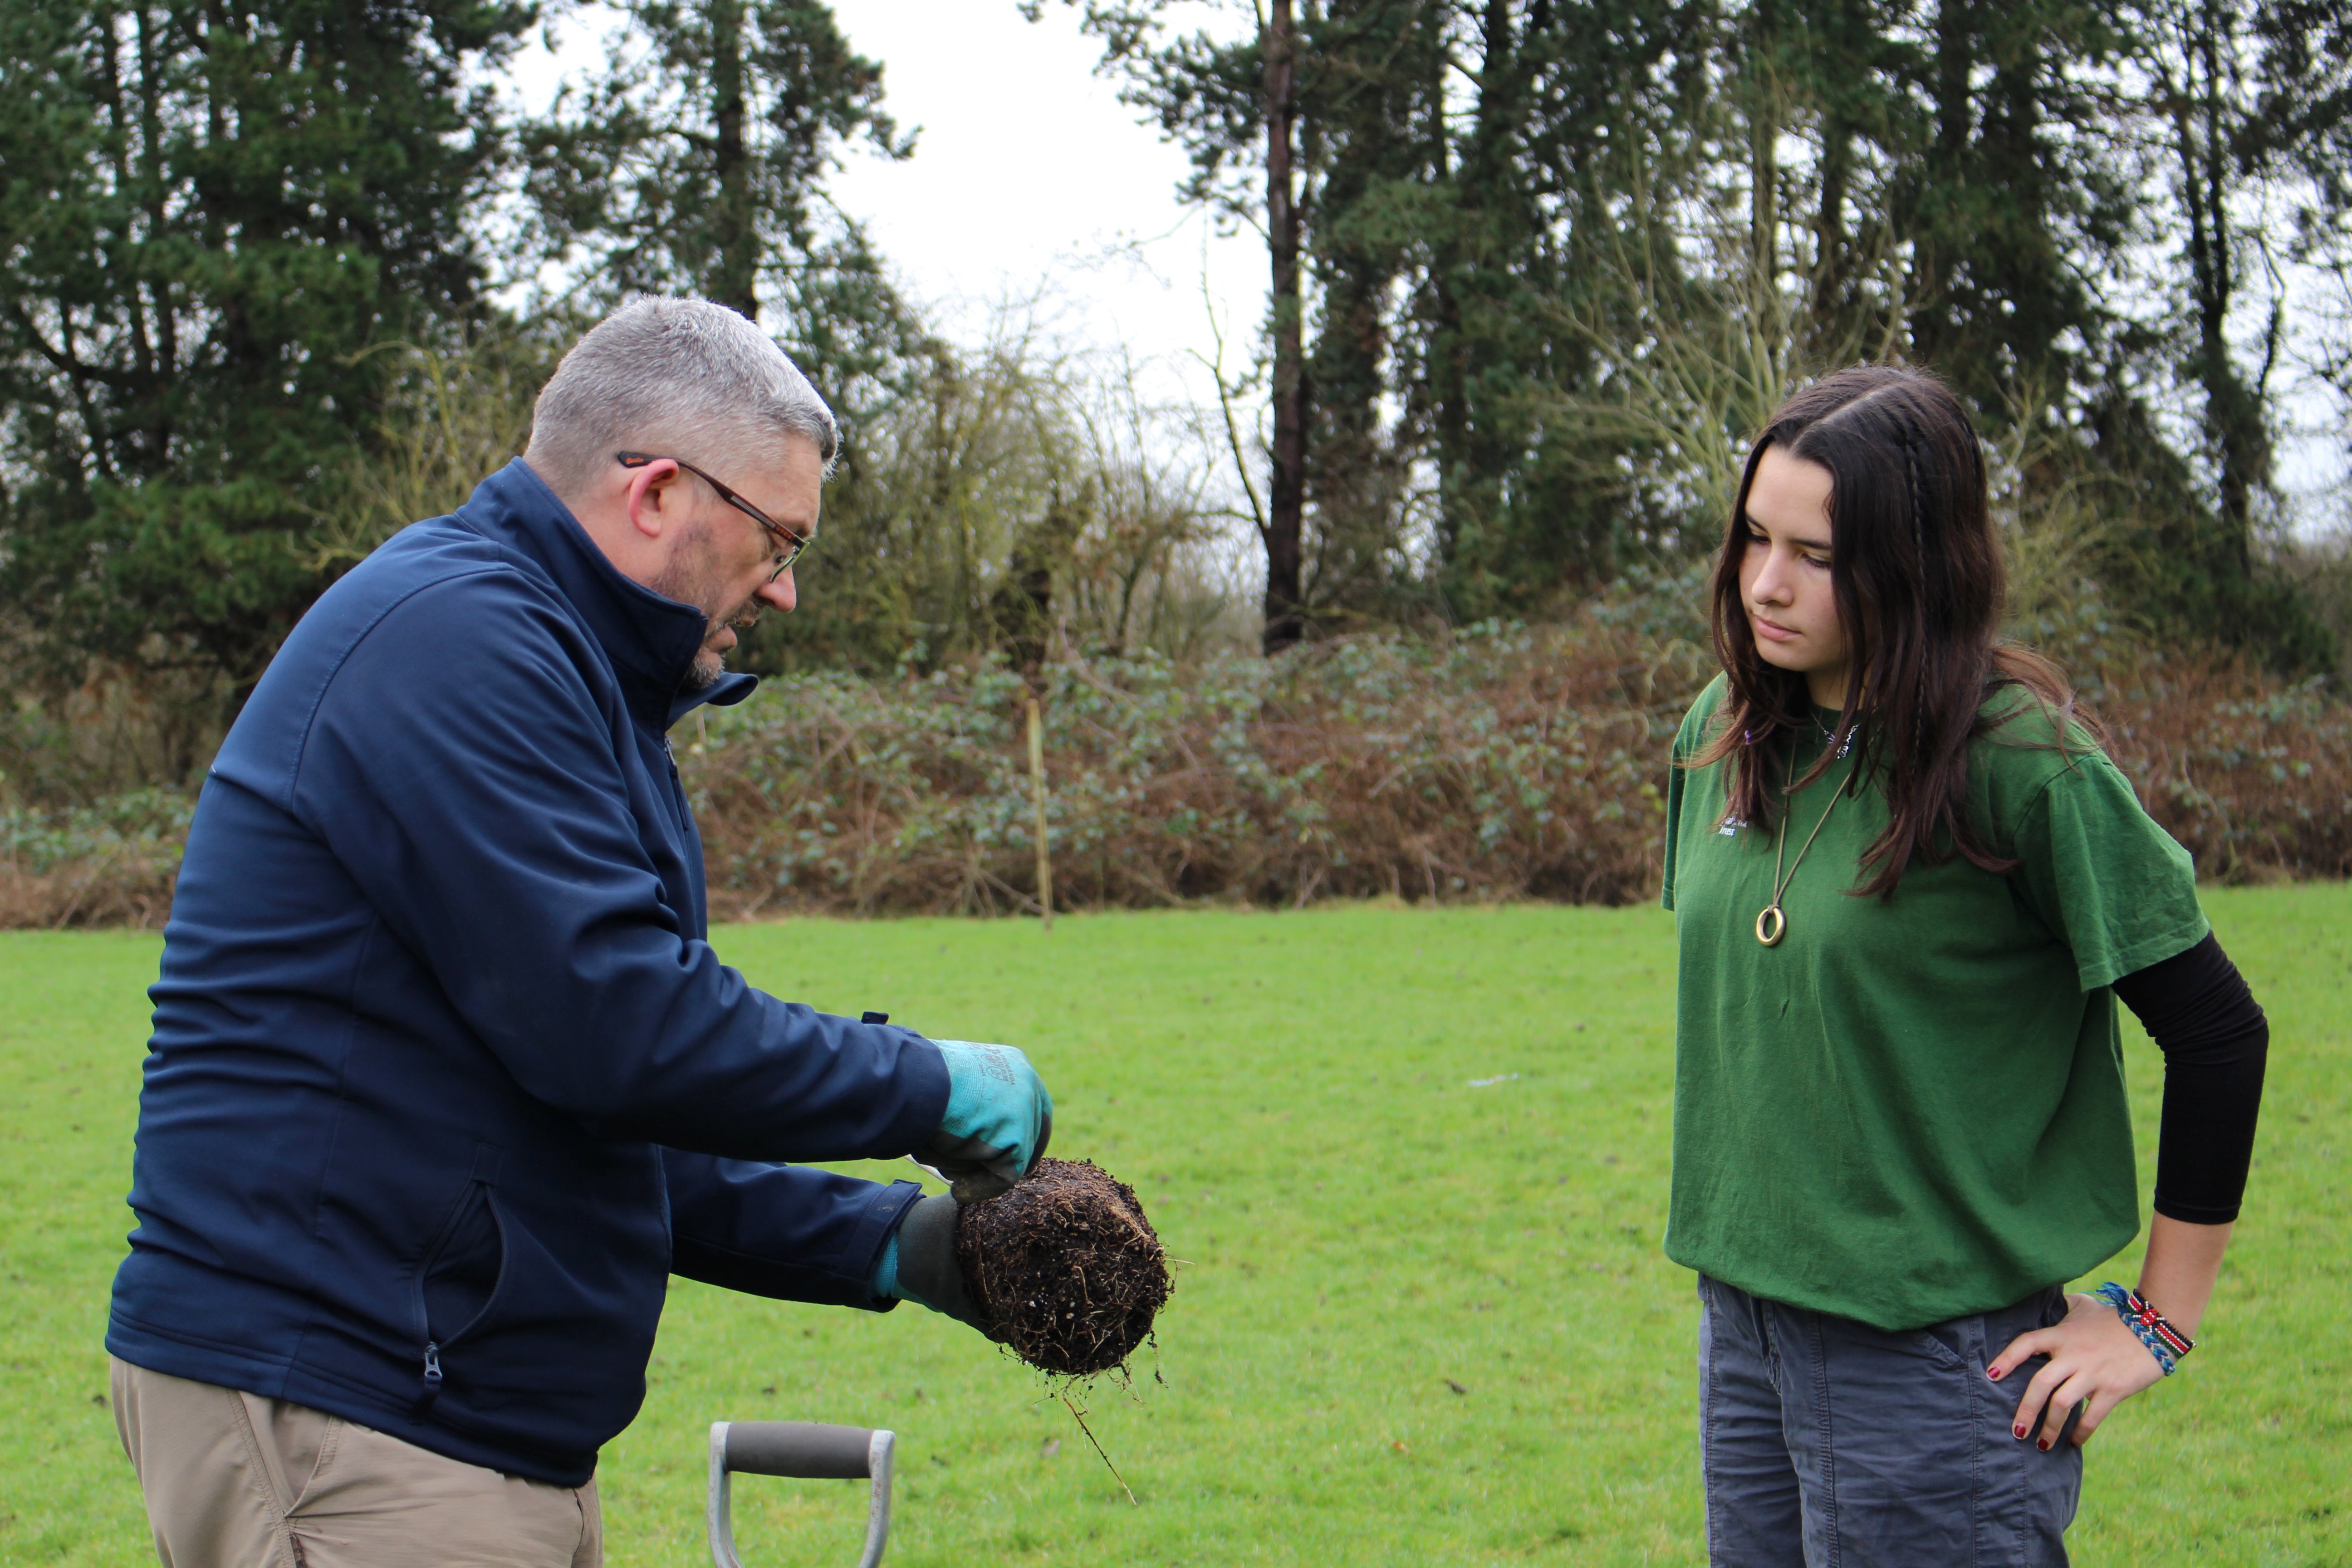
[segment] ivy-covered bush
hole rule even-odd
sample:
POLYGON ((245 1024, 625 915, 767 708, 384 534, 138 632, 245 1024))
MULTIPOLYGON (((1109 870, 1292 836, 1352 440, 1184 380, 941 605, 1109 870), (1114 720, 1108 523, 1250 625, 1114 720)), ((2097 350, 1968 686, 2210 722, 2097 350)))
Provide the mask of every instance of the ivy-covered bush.
MULTIPOLYGON (((1057 904, 1081 907, 1162 905, 1211 899, 1289 906, 1331 896, 1625 902, 1655 894, 1665 760, 1675 727, 1713 666, 1683 629, 1649 627, 1632 605, 1598 611, 1570 628, 1480 627, 1442 641, 1367 638, 1306 647, 1274 663, 1239 655, 1181 668, 1152 660, 1063 662, 1042 672, 1049 839, 1057 904)), ((716 906, 728 912, 992 912, 1034 908, 1034 847, 1021 677, 993 665, 891 680, 815 674, 772 683, 737 711, 715 714, 679 748, 705 834, 716 906)), ((2079 664, 2086 698, 2107 721, 2113 751, 2158 820, 2190 848, 2205 876, 2227 880, 2352 873, 2352 710, 2314 683, 2285 685, 2244 669, 2105 639, 2057 648, 2079 664)))
MULTIPOLYGON (((1295 904, 1330 895, 1628 901, 1654 887, 1662 804, 1660 763, 1684 706, 1705 675, 1696 647, 1600 616, 1572 631, 1483 627, 1442 641, 1342 640, 1300 649, 1274 663, 1239 654, 1180 667, 1154 658, 1051 663, 1040 678, 1048 789, 1045 813, 1058 902, 1078 906, 1169 904, 1206 898, 1295 904)), ((1034 906, 1034 819, 1026 757, 1024 679, 996 663, 960 670, 874 681, 833 673, 789 677, 686 735, 679 752, 703 827, 713 883, 741 913, 792 908, 991 912, 1034 906)))
MULTIPOLYGON (((1038 678, 1047 778, 1046 823, 1058 906, 1158 907, 1213 900, 1287 907, 1335 897, 1627 902, 1655 895, 1666 754, 1675 724, 1713 667, 1690 625, 1658 611, 1659 596, 1626 595, 1559 627, 1479 626, 1442 638, 1360 637, 1303 647, 1273 662, 1240 654, 1179 665, 1153 658, 1052 661, 1038 678)), ((810 673, 770 680, 747 704, 689 720, 672 736, 705 837, 714 910, 722 919, 798 913, 1014 912, 1035 907, 1034 821, 1024 728, 1030 684, 999 662, 923 674, 810 673)), ((2319 683, 2286 684, 2240 665, 2155 649, 2099 623, 2091 618, 2032 629, 2072 669, 2151 812, 2217 880, 2352 875, 2352 708, 2319 683)), ((0 809, 0 924, 160 923, 193 804, 186 796, 147 790, 68 809, 0 809)))
POLYGON ((148 789, 106 795, 87 805, 47 810, 0 806, 0 927, 80 925, 160 925, 166 915, 194 805, 193 798, 176 792, 148 789))

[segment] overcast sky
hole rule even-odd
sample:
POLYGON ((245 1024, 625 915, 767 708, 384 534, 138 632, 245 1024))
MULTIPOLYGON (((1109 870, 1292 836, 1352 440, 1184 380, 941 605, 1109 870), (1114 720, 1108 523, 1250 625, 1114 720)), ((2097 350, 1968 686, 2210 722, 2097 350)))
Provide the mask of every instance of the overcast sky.
POLYGON ((857 155, 834 186, 845 209, 867 217, 883 251, 903 268, 918 294, 944 308, 965 311, 1045 289, 1066 299, 1097 342, 1128 343, 1141 355, 1180 359, 1187 350, 1211 351, 1204 289, 1230 319, 1236 348, 1245 346, 1263 311, 1267 284, 1265 251, 1250 235, 1219 237, 1206 217, 1176 199, 1188 160, 1117 99, 1117 83, 1096 73, 1099 44, 1081 35, 1068 7, 1053 5, 1034 25, 1022 19, 1013 0, 837 0, 835 10, 847 37, 863 52, 885 62, 888 102, 903 125, 920 129, 916 157, 899 164, 857 155))
MULTIPOLYGON (((1205 401, 1213 389, 1192 354, 1213 355, 1210 300, 1224 318, 1229 371, 1243 368, 1265 307, 1267 262, 1254 236, 1219 237, 1206 217, 1176 199, 1188 162, 1117 99, 1117 84, 1094 72, 1101 50, 1058 2, 1035 25, 1023 20, 1014 0, 834 0, 839 26, 856 50, 885 64, 886 105, 903 129, 918 132, 917 155, 901 163, 854 148, 830 186, 842 209, 865 222, 910 294, 929 308, 955 338, 977 341, 992 305, 1043 296, 1055 331, 1076 347, 1120 348, 1158 372, 1158 384, 1205 401)), ((518 63, 517 86, 534 109, 545 103, 560 74, 597 65, 612 14, 588 5, 557 22, 558 54, 533 48, 518 63)))
MULTIPOLYGON (((1267 261, 1256 236, 1217 237, 1207 219, 1175 198, 1187 160, 1117 100, 1117 83, 1095 73, 1100 46, 1081 35, 1069 7, 1050 0, 1040 23, 1024 22, 1014 0, 833 0, 836 18, 854 47, 884 64, 887 106, 903 128, 919 132, 916 156, 898 164, 855 149, 830 187, 844 210, 865 222, 907 288, 956 339, 977 342, 992 304, 1042 296, 1059 336, 1072 347, 1122 351, 1150 369, 1156 392, 1209 403, 1214 387, 1192 357, 1213 353, 1212 308, 1223 321, 1228 373, 1245 367, 1265 309, 1267 261)), ((2331 405, 2307 384, 2285 387, 2284 435, 2280 474, 2307 527, 2340 517, 2345 461, 2341 427, 2331 405)), ((591 4, 569 11, 556 25, 557 52, 532 47, 518 63, 515 84, 530 108, 543 107, 561 74, 597 65, 613 15, 591 4)), ((1234 26, 1234 7, 1198 5, 1191 21, 1234 26)))

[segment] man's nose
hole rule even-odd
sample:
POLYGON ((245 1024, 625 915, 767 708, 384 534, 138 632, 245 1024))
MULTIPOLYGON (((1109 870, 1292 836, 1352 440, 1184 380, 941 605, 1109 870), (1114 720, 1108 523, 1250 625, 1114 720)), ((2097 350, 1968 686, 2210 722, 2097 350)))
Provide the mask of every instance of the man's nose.
POLYGON ((793 572, 788 568, 778 576, 757 591, 755 597, 763 604, 780 613, 790 613, 796 605, 796 586, 793 572))

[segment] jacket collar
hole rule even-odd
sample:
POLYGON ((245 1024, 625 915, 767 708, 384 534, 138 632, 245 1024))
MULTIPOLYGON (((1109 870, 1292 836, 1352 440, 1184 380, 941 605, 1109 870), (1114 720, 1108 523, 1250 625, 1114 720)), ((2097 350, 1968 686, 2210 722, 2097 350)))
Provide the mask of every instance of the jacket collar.
POLYGON ((619 573, 550 487, 519 457, 483 481, 456 515, 459 521, 531 561, 549 575, 610 658, 632 715, 658 733, 704 702, 725 706, 741 702, 756 688, 756 676, 726 673, 710 688, 690 693, 680 689, 707 629, 703 611, 658 594, 619 573))

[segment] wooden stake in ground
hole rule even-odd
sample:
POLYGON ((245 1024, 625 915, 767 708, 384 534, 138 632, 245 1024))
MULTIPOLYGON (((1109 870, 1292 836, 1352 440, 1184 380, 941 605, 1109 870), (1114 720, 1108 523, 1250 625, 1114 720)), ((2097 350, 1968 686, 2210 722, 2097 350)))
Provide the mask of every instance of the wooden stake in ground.
POLYGON ((1053 917, 1052 879, 1046 818, 1046 803, 1041 710, 1034 694, 1026 701, 1027 739, 1034 807, 1038 900, 1045 931, 1051 931, 1053 917))

